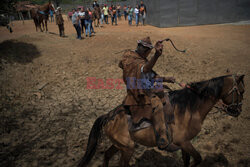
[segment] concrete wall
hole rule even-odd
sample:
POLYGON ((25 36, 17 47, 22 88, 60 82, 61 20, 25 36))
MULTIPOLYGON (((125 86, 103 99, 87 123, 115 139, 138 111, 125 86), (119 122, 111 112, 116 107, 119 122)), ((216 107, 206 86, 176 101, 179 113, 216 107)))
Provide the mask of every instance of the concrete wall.
MULTIPOLYGON (((115 2, 112 3, 107 0, 98 0, 99 5, 106 4, 109 6, 111 6, 111 4, 115 4, 114 5, 118 4, 122 6, 123 7, 124 5, 128 5, 126 6, 130 5, 134 7, 137 6, 135 5, 140 3, 140 1, 138 0, 129 0, 125 1, 115 2)), ((84 3, 84 0, 82 3, 78 3, 77 1, 77 3, 67 4, 60 4, 60 8, 61 6, 64 11, 68 11, 72 10, 72 9, 77 7, 78 5, 86 7, 88 7, 92 8, 93 1, 90 2, 92 3, 84 3)))
POLYGON ((209 24, 226 23, 239 21, 246 20, 250 20, 250 0, 144 0, 144 2, 147 7, 148 12, 147 19, 147 23, 159 27, 168 27, 181 26, 196 25, 209 24))

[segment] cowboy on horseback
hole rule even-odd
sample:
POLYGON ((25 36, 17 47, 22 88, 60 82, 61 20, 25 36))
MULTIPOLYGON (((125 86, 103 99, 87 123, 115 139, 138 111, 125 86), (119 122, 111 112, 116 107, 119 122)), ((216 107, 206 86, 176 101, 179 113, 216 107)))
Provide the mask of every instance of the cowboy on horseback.
POLYGON ((133 119, 133 123, 138 123, 141 118, 148 118, 152 121, 155 131, 157 143, 159 149, 164 149, 169 146, 171 142, 166 133, 167 132, 167 128, 165 124, 165 121, 163 109, 164 107, 168 107, 166 103, 166 98, 165 98, 161 83, 163 82, 174 83, 175 79, 172 77, 161 77, 152 70, 155 64, 158 59, 162 54, 163 46, 161 41, 159 41, 153 46, 149 37, 137 41, 138 45, 136 51, 126 51, 123 56, 123 58, 119 64, 119 67, 123 69, 123 79, 126 84, 127 88, 127 95, 123 103, 124 106, 130 110, 133 119), (146 59, 154 47, 155 49, 155 53, 153 57, 149 60, 146 59), (150 109, 151 111, 143 113, 146 109, 150 109), (145 113, 150 113, 150 116, 149 116, 145 113))

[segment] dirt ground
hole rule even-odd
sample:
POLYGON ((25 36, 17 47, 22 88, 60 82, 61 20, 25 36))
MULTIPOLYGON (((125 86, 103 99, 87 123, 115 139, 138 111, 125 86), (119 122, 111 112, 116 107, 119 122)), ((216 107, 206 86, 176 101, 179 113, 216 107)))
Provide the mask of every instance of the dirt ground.
MULTIPOLYGON (((8 33, 7 28, 0 27, 0 112, 0 166, 14 166, 21 167, 42 166, 67 167, 76 166, 85 151, 89 133, 95 119, 99 116, 109 111, 121 103, 126 93, 125 88, 108 90, 87 89, 86 77, 94 77, 105 80, 109 78, 118 79, 122 78, 122 70, 117 66, 122 54, 113 54, 126 49, 135 49, 137 40, 150 35, 153 42, 166 38, 171 38, 179 49, 187 49, 187 53, 177 53, 169 43, 164 43, 164 51, 154 69, 160 74, 166 76, 174 76, 178 82, 188 82, 204 80, 223 75, 234 73, 245 74, 246 91, 244 97, 242 114, 237 118, 233 118, 227 115, 212 110, 205 120, 201 133, 192 141, 194 145, 201 154, 204 161, 200 166, 236 166, 245 167, 250 166, 250 85, 250 71, 249 67, 250 59, 250 25, 215 25, 169 28, 158 28, 151 26, 129 27, 125 21, 119 21, 117 26, 105 25, 101 28, 95 28, 95 36, 81 40, 77 40, 75 30, 70 22, 66 20, 65 27, 66 38, 59 38, 56 23, 48 23, 49 32, 36 32, 32 21, 14 22, 12 34, 8 33)), ((159 166, 178 167, 183 165, 180 151, 173 153, 166 153, 153 148, 148 148, 138 145, 131 161, 132 166, 159 166)), ((105 139, 100 145, 95 156, 91 162, 90 167, 101 165, 104 151, 110 145, 105 139)), ((119 154, 111 160, 111 166, 118 166, 119 154)), ((168 85, 174 89, 181 89, 176 85, 168 85)))

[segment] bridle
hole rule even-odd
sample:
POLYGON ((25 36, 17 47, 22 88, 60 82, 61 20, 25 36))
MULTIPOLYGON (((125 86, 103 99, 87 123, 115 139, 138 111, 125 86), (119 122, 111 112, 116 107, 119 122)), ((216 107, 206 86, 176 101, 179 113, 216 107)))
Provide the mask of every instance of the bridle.
MULTIPOLYGON (((233 79, 233 86, 230 90, 226 95, 221 98, 224 99, 231 95, 232 95, 232 100, 231 104, 228 105, 223 102, 222 103, 222 107, 215 107, 219 109, 220 109, 226 113, 233 116, 238 116, 241 112, 241 110, 242 102, 239 102, 239 96, 241 96, 241 92, 239 90, 235 76, 236 75, 232 75, 233 79), (235 100, 234 96, 236 93, 237 97, 235 100)), ((244 84, 242 84, 243 86, 243 90, 244 88, 244 84)))

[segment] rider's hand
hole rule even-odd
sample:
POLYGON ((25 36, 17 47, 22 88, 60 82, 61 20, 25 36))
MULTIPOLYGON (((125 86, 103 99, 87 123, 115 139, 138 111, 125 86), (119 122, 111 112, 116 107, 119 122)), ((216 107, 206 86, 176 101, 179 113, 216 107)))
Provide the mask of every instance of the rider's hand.
POLYGON ((168 82, 171 83, 175 83, 175 81, 176 81, 174 77, 167 77, 168 82))
POLYGON ((179 83, 179 85, 183 88, 185 88, 187 85, 184 83, 179 83))
POLYGON ((158 41, 155 45, 155 52, 156 50, 155 55, 157 56, 161 56, 162 54, 163 46, 162 41, 158 41))

